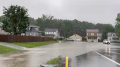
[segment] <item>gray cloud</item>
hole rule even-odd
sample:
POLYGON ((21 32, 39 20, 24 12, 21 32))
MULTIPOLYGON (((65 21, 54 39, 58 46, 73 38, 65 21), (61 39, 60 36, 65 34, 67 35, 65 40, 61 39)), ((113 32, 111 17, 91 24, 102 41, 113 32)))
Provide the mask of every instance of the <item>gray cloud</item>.
POLYGON ((17 5, 15 4, 19 5, 24 6, 29 10, 28 12, 31 17, 37 18, 42 16, 42 14, 52 15, 56 18, 61 19, 71 19, 69 20, 77 19, 81 21, 87 21, 95 23, 109 23, 114 25, 116 21, 115 20, 115 19, 117 15, 117 13, 120 13, 120 9, 119 9, 120 7, 119 2, 120 4, 120 0, 0 0, 0 15, 2 15, 3 6, 5 6, 6 7, 12 5, 10 4, 17 5))

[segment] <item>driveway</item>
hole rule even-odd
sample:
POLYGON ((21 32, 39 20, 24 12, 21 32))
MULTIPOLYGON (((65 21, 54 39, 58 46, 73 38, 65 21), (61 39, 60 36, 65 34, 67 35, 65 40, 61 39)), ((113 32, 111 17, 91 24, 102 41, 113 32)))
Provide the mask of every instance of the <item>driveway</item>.
POLYGON ((20 46, 12 44, 12 43, 0 42, 0 45, 12 48, 20 50, 26 50, 28 48, 20 46))
MULTIPOLYGON (((72 61, 71 66, 74 67, 78 64, 75 63, 77 63, 76 56, 79 56, 84 54, 87 53, 91 52, 91 48, 93 50, 97 50, 104 49, 104 45, 102 43, 98 43, 82 42, 64 42, 60 43, 57 43, 43 46, 35 48, 32 48, 28 50, 23 50, 11 53, 5 54, 0 55, 0 67, 37 67, 41 65, 39 64, 45 64, 45 62, 53 58, 60 56, 65 57, 67 56, 72 59, 72 61)), ((115 46, 110 46, 113 47, 115 46)))

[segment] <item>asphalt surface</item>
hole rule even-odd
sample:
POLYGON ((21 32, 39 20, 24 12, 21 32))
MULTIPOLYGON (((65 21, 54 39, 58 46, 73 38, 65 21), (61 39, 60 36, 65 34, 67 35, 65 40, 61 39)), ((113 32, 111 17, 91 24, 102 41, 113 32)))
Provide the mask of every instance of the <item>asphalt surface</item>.
POLYGON ((118 65, 112 62, 107 59, 102 57, 102 56, 99 55, 94 52, 91 51, 91 52, 86 53, 82 55, 76 57, 77 60, 76 67, 120 67, 118 65))
POLYGON ((109 54, 107 53, 106 55, 105 50, 105 45, 101 44, 103 43, 98 43, 82 42, 64 42, 60 43, 57 43, 43 46, 35 48, 32 48, 27 50, 23 50, 11 53, 5 54, 1 54, 0 57, 0 67, 38 67, 42 64, 44 64, 49 60, 55 58, 59 56, 66 57, 67 55, 70 59, 71 57, 71 62, 70 66, 73 67, 119 67, 119 64, 116 64, 116 63, 105 58, 106 57, 113 60, 117 62, 118 63, 120 63, 119 60, 120 62, 119 55, 119 43, 115 44, 116 45, 112 44, 111 45, 111 53, 109 54), (98 54, 94 52, 95 51, 101 54, 101 55, 98 54), (103 56, 101 56, 102 54, 103 56), (104 55, 105 57, 103 57, 104 55))
POLYGON ((110 46, 110 54, 109 51, 109 46, 104 45, 104 50, 103 48, 101 49, 96 50, 92 50, 89 52, 75 57, 77 58, 73 61, 76 61, 76 63, 74 63, 74 67, 120 67, 120 47, 119 43, 112 43, 110 46), (107 46, 107 53, 106 51, 105 47, 106 48, 107 46))

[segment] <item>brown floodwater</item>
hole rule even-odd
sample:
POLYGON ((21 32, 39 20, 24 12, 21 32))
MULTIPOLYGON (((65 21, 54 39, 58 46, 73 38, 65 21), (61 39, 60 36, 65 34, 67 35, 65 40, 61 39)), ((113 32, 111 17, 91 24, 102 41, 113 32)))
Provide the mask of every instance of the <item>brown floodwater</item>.
POLYGON ((44 64, 49 60, 55 58, 59 56, 65 57, 67 56, 71 58, 72 59, 73 59, 71 63, 71 66, 73 67, 77 65, 76 62, 77 64, 77 59, 75 59, 77 55, 78 56, 79 56, 83 54, 87 53, 91 51, 91 49, 96 50, 100 49, 104 49, 104 45, 101 43, 95 43, 79 42, 64 42, 62 43, 57 43, 48 45, 35 48, 34 48, 23 50, 18 51, 14 52, 5 54, 1 54, 0 57, 0 67, 38 67, 42 64, 44 64))

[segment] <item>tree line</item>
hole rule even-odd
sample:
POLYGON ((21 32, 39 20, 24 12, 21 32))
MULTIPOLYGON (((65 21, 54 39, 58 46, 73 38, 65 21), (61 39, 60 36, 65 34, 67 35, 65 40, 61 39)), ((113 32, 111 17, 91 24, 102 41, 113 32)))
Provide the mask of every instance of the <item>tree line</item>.
POLYGON ((105 33, 110 32, 114 32, 115 29, 114 28, 111 24, 107 24, 99 23, 95 24, 87 21, 80 21, 76 19, 72 20, 62 19, 55 19, 54 16, 52 16, 44 15, 43 13, 42 17, 40 17, 36 19, 32 18, 33 21, 34 19, 34 23, 32 21, 31 23, 41 26, 40 27, 42 32, 43 31, 44 33, 45 28, 57 28, 59 31, 61 36, 66 37, 68 37, 74 34, 76 34, 80 35, 84 37, 86 36, 86 29, 99 29, 99 32, 102 33, 106 30, 108 31, 105 33))
MULTIPOLYGON (((75 19, 71 20, 65 19, 57 19, 53 16, 45 15, 44 14, 40 17, 39 17, 36 19, 35 19, 31 17, 28 16, 30 15, 26 12, 29 11, 25 8, 20 6, 14 5, 16 6, 12 5, 11 6, 7 8, 5 6, 4 9, 3 14, 5 15, 1 16, 0 17, 0 21, 4 22, 3 23, 3 30, 5 30, 7 32, 14 33, 12 34, 17 35, 21 33, 24 33, 29 24, 34 24, 40 26, 40 32, 41 30, 43 37, 44 35, 45 28, 57 28, 59 31, 60 35, 66 38, 74 34, 76 34, 80 35, 84 37, 86 36, 86 29, 99 29, 99 32, 104 34, 104 32, 106 36, 106 33, 109 32, 114 32, 115 30, 115 29, 119 29, 119 25, 120 26, 118 22, 116 26, 115 27, 115 28, 110 24, 106 24, 100 23, 95 24, 91 22, 87 21, 82 21, 75 19)), ((118 19, 116 20, 119 21, 120 19, 120 18, 118 19)), ((104 36, 102 37, 105 38, 107 37, 105 36, 104 36)), ((120 31, 115 31, 118 32, 120 31)))

